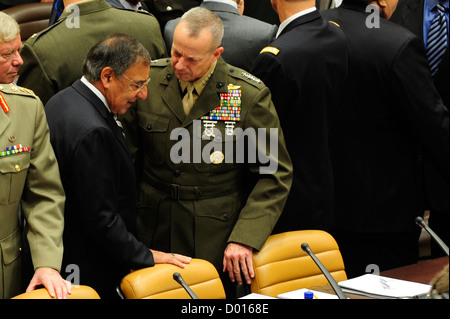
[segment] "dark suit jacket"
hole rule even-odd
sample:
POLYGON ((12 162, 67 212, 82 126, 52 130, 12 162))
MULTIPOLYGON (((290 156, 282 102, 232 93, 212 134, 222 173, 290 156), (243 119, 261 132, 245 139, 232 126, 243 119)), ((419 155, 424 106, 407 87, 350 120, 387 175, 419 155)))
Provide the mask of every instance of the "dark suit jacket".
POLYGON ((440 169, 441 174, 449 181, 449 131, 448 112, 433 85, 421 40, 404 28, 381 18, 379 28, 367 28, 365 6, 347 3, 345 1, 339 8, 320 12, 325 17, 339 24, 347 37, 349 45, 349 67, 348 84, 331 133, 331 142, 336 194, 336 227, 341 229, 364 232, 390 232, 413 231, 417 228, 414 221, 415 217, 423 214, 421 170, 420 158, 418 150, 419 144, 427 149, 440 169))
MULTIPOLYGON (((278 27, 244 15, 240 15, 238 10, 232 6, 224 3, 214 2, 204 2, 200 6, 213 12, 220 17, 224 25, 225 30, 222 45, 224 49, 222 56, 226 62, 232 65, 243 69, 249 71, 254 60, 262 49, 272 41, 277 33, 278 27)), ((180 20, 178 19, 167 22, 164 32, 164 36, 168 50, 171 51, 174 30, 180 20)))
MULTIPOLYGON (((428 202, 426 207, 435 210, 448 213, 449 209, 449 195, 450 193, 448 181, 444 179, 432 161, 428 160, 428 153, 423 153, 424 167, 424 176, 426 185, 427 197, 428 202)), ((405 27, 421 39, 423 39, 423 20, 424 0, 400 0, 396 10, 390 20, 405 27)), ((447 49, 443 56, 438 72, 434 79, 435 86, 442 98, 445 105, 448 110, 449 104, 449 93, 450 89, 449 74, 449 45, 447 45, 447 49)))
POLYGON ((288 150, 294 166, 294 178, 289 199, 274 232, 280 232, 301 229, 328 229, 332 222, 333 214, 333 180, 328 145, 329 122, 337 104, 339 95, 345 80, 347 69, 347 52, 345 38, 337 26, 322 19, 318 10, 298 18, 288 25, 270 46, 279 50, 279 54, 263 53, 258 56, 250 73, 260 78, 270 88, 285 136, 288 150))
POLYGON ((63 267, 73 263, 80 268, 81 284, 87 284, 96 289, 102 298, 109 298, 117 295, 115 289, 123 276, 133 269, 154 266, 153 256, 148 248, 138 241, 133 234, 135 228, 137 199, 134 169, 130 153, 122 132, 100 99, 88 88, 80 80, 71 86, 57 94, 47 103, 46 108, 52 143, 60 166, 61 177, 67 198, 65 210, 64 252, 63 267))

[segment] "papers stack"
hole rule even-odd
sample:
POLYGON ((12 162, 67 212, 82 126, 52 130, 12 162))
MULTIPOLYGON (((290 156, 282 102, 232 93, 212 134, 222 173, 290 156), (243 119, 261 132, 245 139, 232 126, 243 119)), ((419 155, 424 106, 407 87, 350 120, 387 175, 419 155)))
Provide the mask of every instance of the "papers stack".
POLYGON ((342 288, 344 292, 363 295, 376 298, 394 298, 402 299, 421 298, 425 297, 430 293, 431 287, 430 285, 395 279, 371 274, 367 274, 362 276, 339 282, 338 285, 342 288))

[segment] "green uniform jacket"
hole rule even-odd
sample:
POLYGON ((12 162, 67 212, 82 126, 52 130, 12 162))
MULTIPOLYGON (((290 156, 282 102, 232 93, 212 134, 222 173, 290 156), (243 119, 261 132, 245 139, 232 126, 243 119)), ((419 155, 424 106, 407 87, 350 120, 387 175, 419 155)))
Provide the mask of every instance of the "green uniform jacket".
POLYGON ((269 90, 262 82, 244 71, 226 64, 221 57, 216 68, 200 97, 187 117, 183 113, 179 83, 168 59, 157 61, 152 64, 148 98, 144 101, 140 101, 128 112, 123 120, 130 146, 136 158, 137 174, 141 179, 139 187, 138 238, 151 248, 174 252, 208 260, 221 270, 224 251, 228 242, 242 243, 259 251, 271 232, 283 209, 292 181, 292 164, 286 149, 282 132, 269 90), (215 137, 207 137, 208 128, 204 126, 209 122, 199 119, 218 107, 231 84, 239 88, 241 105, 240 120, 231 125, 234 133, 241 131, 250 136, 255 132, 260 143, 250 143, 239 150, 247 136, 236 134, 227 137, 228 121, 218 119, 214 125, 215 137), (270 150, 271 161, 276 167, 268 174, 261 174, 260 167, 269 167, 269 163, 260 164, 256 155, 257 150, 266 155, 270 150), (210 162, 210 153, 219 155, 210 162), (197 158, 203 153, 202 159, 197 158))
POLYGON ((61 90, 71 85, 82 76, 82 65, 90 49, 97 43, 113 33, 125 33, 134 37, 148 50, 154 60, 167 56, 167 50, 156 18, 149 13, 128 11, 110 7, 104 0, 95 0, 97 1, 82 2, 73 7, 67 7, 58 22, 27 40, 21 52, 24 62, 19 71, 19 79, 17 83, 22 86, 33 90, 41 99, 45 105, 52 96, 61 90))
POLYGON ((21 261, 21 241, 23 218, 27 221, 27 236, 30 247, 34 268, 49 267, 60 270, 62 260, 63 248, 62 237, 64 225, 63 215, 65 196, 60 177, 58 165, 49 138, 49 133, 43 106, 41 102, 31 91, 9 84, 0 84, 0 103, 5 102, 8 106, 9 112, 0 107, 0 285, 0 298, 9 298, 20 293, 21 261), (22 145, 23 152, 11 155, 5 155, 7 147, 22 145), (19 215, 19 203, 22 207, 19 215))

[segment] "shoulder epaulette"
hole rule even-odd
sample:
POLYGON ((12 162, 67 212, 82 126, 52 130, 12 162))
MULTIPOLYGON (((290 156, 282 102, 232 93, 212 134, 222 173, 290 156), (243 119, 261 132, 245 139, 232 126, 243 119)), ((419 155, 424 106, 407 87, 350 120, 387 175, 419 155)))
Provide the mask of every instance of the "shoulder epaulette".
POLYGON ((60 19, 50 26, 49 26, 43 30, 37 33, 35 33, 27 39, 24 43, 25 44, 27 44, 31 46, 37 41, 39 37, 46 33, 64 21, 63 19, 60 19))
POLYGON ((163 58, 156 60, 152 60, 151 63, 151 67, 165 67, 170 64, 171 60, 170 58, 163 58))
POLYGON ((36 98, 37 97, 33 91, 29 89, 15 85, 16 84, 1 84, 0 87, 0 92, 9 94, 13 94, 27 96, 36 98))
POLYGON ((270 53, 274 55, 278 55, 280 51, 278 48, 272 47, 265 47, 265 48, 261 50, 260 54, 265 53, 270 53))
POLYGON ((327 21, 335 25, 340 28, 340 25, 339 24, 335 22, 330 20, 331 21, 327 21))

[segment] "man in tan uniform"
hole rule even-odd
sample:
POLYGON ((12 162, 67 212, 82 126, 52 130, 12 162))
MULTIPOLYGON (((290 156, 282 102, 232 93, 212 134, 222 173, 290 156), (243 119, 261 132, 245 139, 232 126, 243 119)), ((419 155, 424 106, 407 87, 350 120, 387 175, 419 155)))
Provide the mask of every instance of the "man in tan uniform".
POLYGON ((41 285, 45 286, 53 297, 66 298, 71 289, 70 283, 64 281, 59 273, 61 265, 63 249, 62 238, 64 224, 63 217, 63 210, 65 197, 60 178, 57 162, 50 143, 48 129, 42 103, 31 91, 12 84, 20 66, 23 62, 19 53, 21 43, 19 25, 10 17, 0 11, 0 299, 13 297, 21 292, 21 244, 22 232, 26 231, 35 272, 26 291, 30 291, 41 285), (23 229, 23 219, 26 220, 26 230, 23 229), (21 214, 18 212, 21 205, 21 214))
POLYGON ((269 90, 262 82, 244 71, 228 64, 221 58, 223 29, 222 21, 209 10, 199 7, 189 10, 175 29, 171 60, 164 59, 153 63, 150 73, 149 96, 145 101, 138 101, 137 105, 126 117, 124 125, 138 164, 140 206, 137 223, 139 239, 152 248, 164 251, 170 251, 208 260, 222 273, 228 297, 233 297, 232 293, 234 288, 227 277, 239 284, 251 282, 254 272, 252 261, 253 251, 260 249, 270 234, 284 206, 292 181, 292 166, 269 90))

